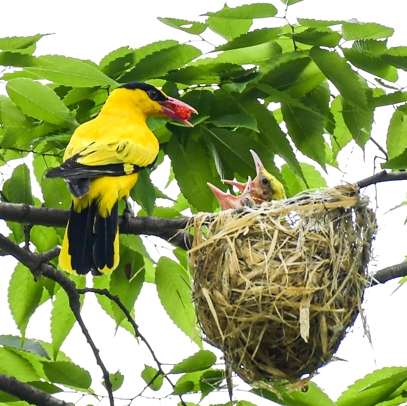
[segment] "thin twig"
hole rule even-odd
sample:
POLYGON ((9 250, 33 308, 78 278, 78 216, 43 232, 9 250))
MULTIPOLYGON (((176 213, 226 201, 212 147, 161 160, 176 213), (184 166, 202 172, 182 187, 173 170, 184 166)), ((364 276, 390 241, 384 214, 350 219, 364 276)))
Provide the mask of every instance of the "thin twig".
MULTIPOLYGON (((78 294, 94 293, 105 296, 109 299, 113 301, 122 311, 133 328, 134 329, 135 337, 139 338, 147 347, 149 351, 157 366, 158 373, 151 383, 161 374, 169 383, 174 390, 175 386, 166 374, 162 367, 162 363, 158 359, 153 349, 147 340, 140 332, 139 327, 133 318, 128 310, 121 301, 119 297, 110 293, 107 289, 87 288, 77 289, 78 294)), ((182 405, 186 406, 186 404, 183 400, 181 396, 179 396, 182 405)))
POLYGON ((355 183, 361 188, 367 187, 367 186, 383 182, 385 182, 403 180, 407 180, 407 172, 405 171, 394 172, 388 173, 388 172, 384 170, 374 175, 359 181, 355 183))

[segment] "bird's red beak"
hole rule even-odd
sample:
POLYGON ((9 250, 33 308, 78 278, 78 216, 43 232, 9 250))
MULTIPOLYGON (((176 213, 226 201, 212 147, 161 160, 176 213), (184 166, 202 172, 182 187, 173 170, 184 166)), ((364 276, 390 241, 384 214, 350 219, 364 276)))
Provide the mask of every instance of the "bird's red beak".
POLYGON ((199 114, 194 108, 187 104, 177 99, 170 97, 165 101, 159 102, 162 107, 162 112, 167 116, 174 120, 184 124, 193 128, 193 124, 188 121, 192 113, 199 114))

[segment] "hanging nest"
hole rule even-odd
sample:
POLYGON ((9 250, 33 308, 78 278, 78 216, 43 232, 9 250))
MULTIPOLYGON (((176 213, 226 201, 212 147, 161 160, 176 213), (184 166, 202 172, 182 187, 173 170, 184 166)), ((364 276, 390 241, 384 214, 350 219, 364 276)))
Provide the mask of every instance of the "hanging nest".
POLYGON ((361 310, 363 292, 368 280, 366 271, 371 253, 371 243, 376 231, 375 214, 367 207, 368 199, 360 196, 357 185, 346 185, 315 193, 303 193, 292 198, 238 211, 229 210, 214 214, 201 213, 193 217, 194 241, 190 252, 194 275, 193 299, 199 322, 208 342, 223 351, 226 363, 247 383, 272 388, 275 381, 287 381, 300 386, 315 373, 318 368, 329 362, 349 328, 361 310))

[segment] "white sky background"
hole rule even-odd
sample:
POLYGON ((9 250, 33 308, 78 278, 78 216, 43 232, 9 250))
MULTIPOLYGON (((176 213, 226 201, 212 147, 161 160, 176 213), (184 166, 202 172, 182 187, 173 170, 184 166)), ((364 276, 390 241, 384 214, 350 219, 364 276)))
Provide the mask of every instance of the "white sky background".
MULTIPOLYGON (((155 1, 125 0, 107 1, 3 0, 1 6, 0 37, 30 35, 38 33, 56 33, 43 39, 38 43, 37 54, 58 54, 98 61, 109 52, 122 46, 139 47, 155 41, 172 38, 184 42, 195 38, 159 23, 156 16, 195 20, 207 11, 216 11, 223 7, 223 0, 207 0, 201 3, 190 0, 155 1)), ((395 281, 367 290, 365 307, 372 338, 372 347, 364 336, 360 320, 342 344, 337 355, 347 362, 335 362, 322 369, 314 381, 334 399, 351 383, 374 369, 386 366, 407 366, 407 355, 404 349, 407 327, 400 315, 407 306, 406 286, 392 295, 397 285, 395 281)), ((290 7, 289 21, 295 23, 295 17, 325 19, 357 19, 363 22, 376 22, 395 28, 395 35, 389 40, 390 46, 407 45, 407 32, 403 0, 389 0, 382 2, 367 0, 307 0, 290 7)), ((138 377, 144 362, 154 366, 143 345, 138 345, 128 333, 120 330, 114 336, 114 325, 99 308, 92 313, 93 296, 87 294, 84 318, 110 372, 120 369, 126 377, 134 371, 134 381, 125 381, 124 396, 135 395, 143 386, 138 377)), ((403 201, 406 196, 406 182, 379 184, 377 191, 379 232, 375 246, 375 258, 370 267, 372 271, 401 262, 407 254, 404 221, 406 213, 404 208, 387 213, 389 209, 403 201)), ((163 362, 172 363, 195 352, 197 348, 173 326, 158 304, 153 286, 145 286, 136 306, 136 318, 142 332, 156 351, 157 357, 163 362)), ((357 147, 350 147, 341 156, 341 167, 345 173, 334 172, 324 176, 331 187, 343 181, 353 182, 374 174, 373 156, 380 155, 375 146, 368 144, 365 158, 357 147)), ((79 329, 75 327, 62 349, 77 363, 91 370, 96 382, 101 374, 79 329)), ((32 319, 27 330, 27 337, 50 341, 49 326, 43 322, 49 319, 49 307, 43 306, 32 319)), ((374 138, 384 146, 391 109, 381 110, 375 117, 374 138)), ((0 309, 6 309, 8 279, 12 270, 3 258, 0 274, 0 309)), ((0 334, 19 334, 9 314, 1 313, 0 318, 0 334)), ((135 404, 174 405, 178 399, 150 401, 137 400, 135 404)), ((226 394, 212 394, 203 404, 227 402, 226 394)), ((257 404, 272 404, 237 391, 235 395, 240 400, 246 398, 257 404)), ((275 19, 259 20, 256 26, 280 24, 275 19)), ((215 35, 203 34, 212 42, 221 43, 221 38, 215 35)), ((227 6, 234 7, 250 1, 230 0, 227 6)), ((88 397, 77 404, 82 405, 95 401, 88 397)), ((276 0, 272 3, 283 9, 282 5, 276 0)), ((71 401, 79 400, 79 396, 74 396, 71 401)), ((370 194, 374 197, 374 190, 371 186, 370 194)), ((0 82, 0 94, 4 90, 0 82)), ((161 179, 154 178, 158 185, 161 179)))

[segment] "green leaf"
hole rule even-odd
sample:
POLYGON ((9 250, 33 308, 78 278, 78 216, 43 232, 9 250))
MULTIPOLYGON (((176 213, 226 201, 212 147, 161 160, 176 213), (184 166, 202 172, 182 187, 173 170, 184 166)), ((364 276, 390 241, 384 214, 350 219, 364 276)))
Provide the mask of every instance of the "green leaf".
POLYGON ((397 68, 404 70, 407 70, 407 47, 405 46, 401 46, 399 47, 395 47, 385 51, 381 56, 381 59, 397 68))
POLYGON ((69 110, 51 88, 27 78, 19 78, 8 81, 6 88, 10 98, 24 113, 39 120, 43 120, 55 124, 63 126, 74 125, 76 123, 69 110))
POLYGON ((243 113, 236 114, 232 114, 219 117, 210 121, 218 127, 228 127, 237 128, 241 127, 250 129, 254 131, 259 132, 258 127, 257 129, 256 119, 251 115, 243 113))
POLYGON ((8 194, 9 201, 13 203, 23 203, 33 205, 34 202, 31 190, 31 185, 30 172, 28 168, 25 164, 21 164, 15 168, 10 179, 8 194))
POLYGON ((278 388, 276 393, 263 389, 253 389, 250 391, 262 397, 272 401, 280 405, 289 406, 336 406, 336 404, 315 384, 311 382, 308 385, 308 389, 305 393, 299 390, 290 391, 283 387, 278 388))
POLYGON ((135 67, 123 75, 120 79, 121 82, 126 82, 134 80, 142 81, 147 79, 160 77, 168 73, 168 71, 182 67, 187 63, 201 55, 201 51, 193 46, 185 44, 178 44, 171 47, 162 49, 147 55, 137 63, 135 67))
MULTIPOLYGON (((76 321, 76 319, 70 307, 69 299, 64 289, 59 289, 55 296, 51 313, 51 326, 50 326, 52 341, 53 358, 56 359, 61 346, 70 332, 76 321)), ((70 275, 70 279, 75 281, 77 288, 85 288, 86 284, 86 279, 80 276, 70 275)), ((80 295, 80 301, 82 307, 84 295, 80 295)))
MULTIPOLYGON (((109 379, 112 386, 112 391, 116 391, 116 390, 120 389, 124 381, 124 377, 118 370, 116 373, 112 374, 109 375, 109 379)), ((105 382, 103 382, 103 383, 105 387, 105 382)))
POLYGON ((21 147, 28 140, 32 139, 32 120, 23 114, 19 108, 6 96, 0 95, 0 122, 4 131, 1 142, 1 147, 5 149, 12 147, 21 147))
POLYGON ((38 79, 46 79, 56 83, 68 86, 81 87, 106 86, 111 86, 116 87, 117 83, 92 65, 75 58, 57 55, 48 55, 44 56, 36 57, 35 66, 25 68, 25 70, 38 79))
POLYGON ((41 279, 34 281, 34 278, 31 272, 19 262, 16 267, 11 277, 8 292, 8 302, 13 318, 23 337, 25 337, 25 332, 30 318, 34 313, 40 301, 42 295, 43 287, 41 279))
POLYGON ((340 57, 337 53, 328 51, 315 47, 310 50, 310 56, 326 76, 335 86, 344 98, 349 102, 361 109, 367 108, 367 100, 366 93, 368 89, 366 82, 347 64, 345 59, 340 57))
POLYGON ((210 393, 219 388, 225 377, 225 372, 220 370, 209 370, 204 372, 200 379, 201 401, 205 397, 210 393))
POLYGON ((310 59, 308 55, 299 51, 286 53, 275 59, 259 82, 270 86, 279 91, 283 92, 292 97, 297 98, 302 96, 308 93, 324 81, 326 78, 316 64, 310 59))
POLYGON ((374 406, 381 402, 388 400, 388 396, 392 394, 396 390, 407 380, 407 369, 400 367, 385 367, 367 375, 363 379, 358 380, 345 391, 339 398, 336 403, 337 406, 352 406, 356 404, 360 406, 374 406))
POLYGON ((342 35, 345 40, 355 40, 372 39, 387 38, 393 35, 394 29, 375 23, 346 22, 342 23, 342 35))
POLYGON ((11 349, 7 348, 0 348, 0 372, 7 375, 15 377, 18 380, 24 382, 39 380, 39 377, 34 368, 29 361, 11 349))
POLYGON ((48 378, 52 382, 59 383, 67 386, 79 389, 87 389, 90 387, 92 380, 89 372, 85 370, 77 365, 71 362, 63 361, 56 361, 54 362, 44 362, 43 364, 44 370, 48 378))
POLYGON ((139 177, 137 182, 134 188, 132 189, 131 194, 132 199, 136 201, 146 211, 148 215, 152 215, 155 204, 156 199, 155 188, 150 178, 151 170, 144 170, 139 173, 139 177))
POLYGON ((59 244, 59 237, 57 233, 54 228, 36 225, 31 229, 30 235, 31 241, 36 247, 38 252, 44 252, 49 250, 59 244))
POLYGON ((15 336, 9 335, 0 335, 0 345, 23 350, 37 355, 44 358, 49 359, 49 355, 40 342, 32 339, 22 339, 22 337, 15 336))
POLYGON ((37 34, 35 35, 23 37, 16 37, 18 36, 2 38, 0 40, 0 49, 5 50, 10 50, 10 51, 14 50, 23 49, 28 47, 34 44, 47 34, 37 34))
POLYGON ((379 46, 383 46, 385 50, 385 41, 366 40, 364 41, 356 41, 351 48, 344 48, 342 49, 345 56, 353 65, 365 71, 373 74, 392 82, 397 81, 398 77, 397 71, 395 67, 390 65, 384 61, 381 56, 381 52, 379 53, 375 50, 379 46))
POLYGON ((342 104, 342 114, 345 122, 351 133, 353 138, 362 149, 366 143, 370 138, 374 116, 373 113, 373 109, 369 106, 364 109, 360 108, 353 103, 348 103, 350 102, 343 97, 342 104))
POLYGON ((300 163, 302 171, 303 172, 305 181, 297 176, 287 165, 283 165, 281 171, 285 182, 289 190, 290 196, 294 196, 303 191, 307 189, 317 189, 327 187, 326 180, 322 176, 320 172, 313 166, 309 164, 300 163))
POLYGON ((214 12, 208 12, 205 14, 206 16, 222 18, 229 19, 248 19, 273 17, 277 14, 277 10, 275 6, 271 4, 261 3, 254 3, 252 4, 248 4, 233 8, 229 8, 226 4, 220 11, 214 12))
MULTIPOLYGON (((186 394, 194 391, 195 387, 194 382, 187 380, 188 381, 178 382, 177 382, 172 393, 174 395, 178 395, 178 396, 186 394)), ((188 403, 187 403, 187 406, 190 404, 188 403)))
POLYGON ((165 310, 175 324, 200 347, 202 347, 194 308, 192 304, 191 293, 191 279, 189 274, 178 264, 172 260, 166 257, 161 257, 157 264, 155 279, 159 298, 165 310))
POLYGON ((100 70, 106 75, 112 78, 116 78, 120 76, 125 70, 130 68, 134 63, 135 59, 134 50, 127 46, 116 49, 105 56, 104 56, 100 62, 99 65, 100 70))
POLYGON ((400 103, 405 102, 407 101, 407 92, 399 91, 395 91, 395 92, 387 94, 380 95, 373 98, 371 103, 373 107, 378 107, 392 105, 400 103))
POLYGON ((390 159, 394 158, 400 155, 407 147, 407 105, 403 105, 398 107, 394 113, 390 121, 387 136, 387 150, 389 158, 390 159))
POLYGON ((150 366, 146 365, 145 365, 144 369, 141 373, 141 376, 150 389, 154 390, 152 391, 157 391, 161 389, 163 382, 163 375, 160 373, 154 368, 150 366))
POLYGON ((236 38, 229 41, 226 44, 216 47, 214 51, 223 51, 250 47, 266 43, 278 38, 281 33, 281 28, 262 28, 245 33, 236 38))
POLYGON ((166 18, 158 17, 158 20, 167 25, 193 35, 198 35, 204 32, 207 26, 206 24, 198 22, 180 19, 172 18, 166 18))
POLYGON ((399 170, 403 170, 407 169, 407 149, 405 149, 401 154, 393 158, 382 164, 380 166, 384 169, 399 170))
POLYGON ((207 211, 211 211, 213 206, 213 200, 212 193, 206 184, 213 176, 212 171, 208 163, 208 158, 204 150, 199 142, 195 141, 192 135, 185 138, 178 137, 173 135, 167 146, 167 153, 171 160, 173 169, 180 188, 183 194, 193 207, 199 210, 207 211))
POLYGON ((352 135, 344 120, 342 113, 342 100, 341 96, 337 96, 333 101, 331 105, 331 111, 333 115, 335 123, 335 126, 332 139, 332 147, 335 159, 341 149, 343 149, 352 139, 352 135))
POLYGON ((142 255, 145 258, 151 261, 153 261, 151 257, 145 247, 143 241, 140 236, 136 235, 129 235, 121 234, 120 237, 120 243, 131 250, 142 255))
MULTIPOLYGON (((118 296, 122 303, 130 313, 133 308, 134 304, 141 290, 144 280, 145 271, 144 270, 144 260, 142 255, 127 248, 121 249, 120 256, 120 262, 118 267, 115 272, 111 274, 110 281, 109 290, 111 294, 118 296)), ((118 327, 125 317, 126 317, 122 310, 114 303, 111 303, 113 315, 118 327)))
POLYGON ((299 24, 304 26, 311 27, 325 27, 337 25, 345 23, 347 21, 341 20, 318 20, 312 19, 298 18, 297 20, 299 24))
MULTIPOLYGON (((290 136, 297 148, 304 154, 319 163, 324 169, 326 164, 325 143, 323 135, 324 131, 324 119, 318 114, 312 114, 307 111, 285 103, 281 103, 281 110, 290 136)), ((312 99, 305 97, 302 100, 304 104, 308 104, 309 107, 313 106, 312 99)))
POLYGON ((340 34, 328 28, 320 28, 310 27, 303 31, 298 33, 294 33, 292 37, 295 41, 306 44, 310 45, 314 45, 330 47, 332 48, 338 45, 342 37, 340 34))
POLYGON ((224 38, 229 41, 247 32, 250 28, 252 24, 252 19, 235 19, 229 18, 211 17, 207 17, 206 23, 210 29, 224 38))
POLYGON ((208 369, 215 364, 217 359, 215 354, 210 351, 206 350, 200 350, 193 355, 185 359, 173 367, 170 372, 172 374, 187 373, 201 371, 208 369))

